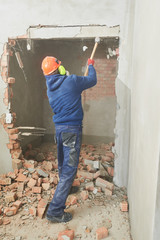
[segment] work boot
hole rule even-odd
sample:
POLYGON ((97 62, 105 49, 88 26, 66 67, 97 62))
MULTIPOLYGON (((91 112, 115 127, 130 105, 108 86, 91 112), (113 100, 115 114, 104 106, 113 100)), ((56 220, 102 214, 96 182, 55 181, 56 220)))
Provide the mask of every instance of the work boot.
POLYGON ((62 216, 54 216, 46 215, 47 220, 48 220, 55 223, 68 222, 72 219, 72 217, 71 213, 65 212, 64 213, 62 216))
POLYGON ((73 194, 78 192, 79 188, 80 187, 74 186, 72 186, 70 190, 69 194, 73 194))

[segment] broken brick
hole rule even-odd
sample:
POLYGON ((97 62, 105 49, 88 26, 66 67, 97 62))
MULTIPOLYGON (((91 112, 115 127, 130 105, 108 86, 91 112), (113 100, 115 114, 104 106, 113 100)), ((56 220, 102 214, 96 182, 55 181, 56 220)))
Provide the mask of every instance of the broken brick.
POLYGON ((22 202, 19 200, 18 200, 14 202, 13 205, 14 206, 18 209, 22 206, 22 202))
POLYGON ((31 188, 35 186, 37 182, 37 180, 36 180, 32 178, 31 178, 27 184, 28 187, 31 188))
POLYGON ((96 230, 96 240, 100 240, 106 238, 108 235, 108 229, 104 227, 102 227, 96 230))
POLYGON ((120 208, 122 212, 127 212, 128 210, 128 202, 126 201, 122 201, 120 204, 120 208))
POLYGON ((94 190, 94 186, 93 182, 90 182, 85 185, 85 189, 89 191, 93 191, 94 190))
POLYGON ((94 174, 92 173, 87 172, 89 171, 78 171, 77 174, 78 177, 84 177, 82 178, 93 180, 94 176, 94 174))
MULTIPOLYGON (((10 151, 12 152, 11 153, 12 159, 19 159, 20 158, 22 154, 22 150, 20 149, 14 149, 10 151)), ((10 136, 11 136, 11 135, 10 134, 10 136)))
POLYGON ((9 84, 14 84, 15 82, 15 78, 11 77, 9 77, 7 81, 9 84))
POLYGON ((0 185, 10 185, 11 183, 11 178, 3 178, 5 179, 0 179, 0 185))
POLYGON ((18 159, 12 159, 12 166, 13 170, 18 169, 20 169, 22 166, 22 161, 18 159))
POLYGON ((10 219, 6 218, 3 218, 3 225, 7 225, 10 224, 11 220, 10 222, 10 219))
POLYGON ((14 202, 17 198, 17 197, 16 193, 11 193, 13 192, 9 193, 5 196, 5 202, 7 203, 14 202))
POLYGON ((113 177, 114 175, 114 168, 112 167, 107 167, 108 174, 113 177))
POLYGON ((33 187, 32 190, 33 193, 41 193, 42 189, 41 187, 33 187))
POLYGON ((0 219, 0 225, 4 224, 3 223, 3 221, 1 217, 0 219))
POLYGON ((73 195, 70 195, 67 200, 66 206, 67 205, 73 205, 77 203, 77 197, 73 195))
POLYGON ((18 183, 17 191, 18 190, 20 192, 22 192, 24 189, 24 183, 18 183))
POLYGON ((73 240, 74 238, 74 230, 64 230, 64 231, 59 233, 58 236, 58 240, 64 240, 68 239, 69 240, 73 240))
POLYGON ((75 179, 72 185, 73 186, 80 186, 81 183, 80 183, 79 179, 75 179))
POLYGON ((27 180, 27 178, 24 174, 20 173, 19 173, 17 178, 15 179, 16 181, 23 182, 27 180))
POLYGON ((37 211, 37 213, 38 217, 43 218, 43 216, 45 212, 48 202, 47 200, 43 199, 41 199, 38 204, 37 211))
POLYGON ((85 190, 80 193, 82 194, 80 194, 82 199, 84 200, 88 199, 89 193, 88 195, 88 191, 85 191, 85 190))
POLYGON ((7 176, 13 179, 17 178, 16 177, 16 174, 13 172, 8 172, 7 176))
POLYGON ((112 196, 112 191, 106 188, 104 191, 105 195, 108 196, 112 196))
POLYGON ((94 179, 98 178, 101 174, 100 170, 95 173, 94 174, 94 179))
POLYGON ((107 188, 112 191, 114 187, 114 184, 107 181, 99 177, 96 179, 95 185, 102 188, 102 189, 104 192, 106 187, 107 188))
POLYGON ((14 205, 13 207, 9 207, 4 209, 4 214, 9 217, 15 215, 17 213, 17 209, 14 205))
POLYGON ((50 187, 50 183, 42 183, 42 188, 47 191, 47 189, 48 191, 50 187))
POLYGON ((43 161, 43 164, 42 165, 45 170, 50 171, 53 169, 53 166, 52 162, 48 161, 43 161))
POLYGON ((32 206, 29 210, 29 213, 34 216, 38 215, 37 214, 37 209, 36 208, 32 206))

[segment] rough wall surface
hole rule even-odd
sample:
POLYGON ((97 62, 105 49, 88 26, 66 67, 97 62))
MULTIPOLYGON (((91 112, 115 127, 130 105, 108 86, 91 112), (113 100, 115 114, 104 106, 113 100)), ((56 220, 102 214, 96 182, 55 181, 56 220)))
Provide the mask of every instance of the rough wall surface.
POLYGON ((157 53, 157 49, 156 42, 160 42, 160 30, 158 26, 160 19, 159 11, 160 5, 158 1, 151 2, 142 0, 142 1, 136 0, 133 42, 132 73, 131 71, 132 84, 131 89, 132 89, 131 98, 131 123, 130 127, 131 131, 130 142, 129 180, 128 188, 130 207, 131 228, 133 237, 133 239, 140 240, 144 239, 151 240, 156 240, 160 239, 160 235, 158 235, 158 231, 155 230, 155 235, 153 236, 155 225, 159 224, 159 218, 157 223, 155 220, 155 213, 159 215, 159 204, 156 205, 156 198, 159 202, 159 184, 158 180, 159 168, 160 127, 160 96, 159 91, 160 87, 159 74, 159 56, 157 53), (153 16, 150 18, 147 16, 153 16))

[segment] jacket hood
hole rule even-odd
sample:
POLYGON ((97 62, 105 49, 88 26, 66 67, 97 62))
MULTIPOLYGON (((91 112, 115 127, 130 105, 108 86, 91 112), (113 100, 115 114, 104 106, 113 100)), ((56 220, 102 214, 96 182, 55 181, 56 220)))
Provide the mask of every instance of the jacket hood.
POLYGON ((57 75, 45 75, 47 87, 52 91, 57 89, 63 82, 67 76, 65 75, 55 74, 57 75))

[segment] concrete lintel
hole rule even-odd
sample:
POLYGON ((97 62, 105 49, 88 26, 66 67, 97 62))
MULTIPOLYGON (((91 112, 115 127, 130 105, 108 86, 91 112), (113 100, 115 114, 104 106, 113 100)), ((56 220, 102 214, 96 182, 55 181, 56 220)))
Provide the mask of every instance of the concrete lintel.
POLYGON ((100 26, 94 26, 90 25, 90 26, 47 26, 40 26, 42 27, 37 26, 33 27, 33 26, 28 29, 28 37, 34 39, 50 39, 55 38, 53 39, 66 38, 86 38, 105 37, 119 37, 120 27, 118 26, 112 27, 108 27, 104 25, 100 26))

